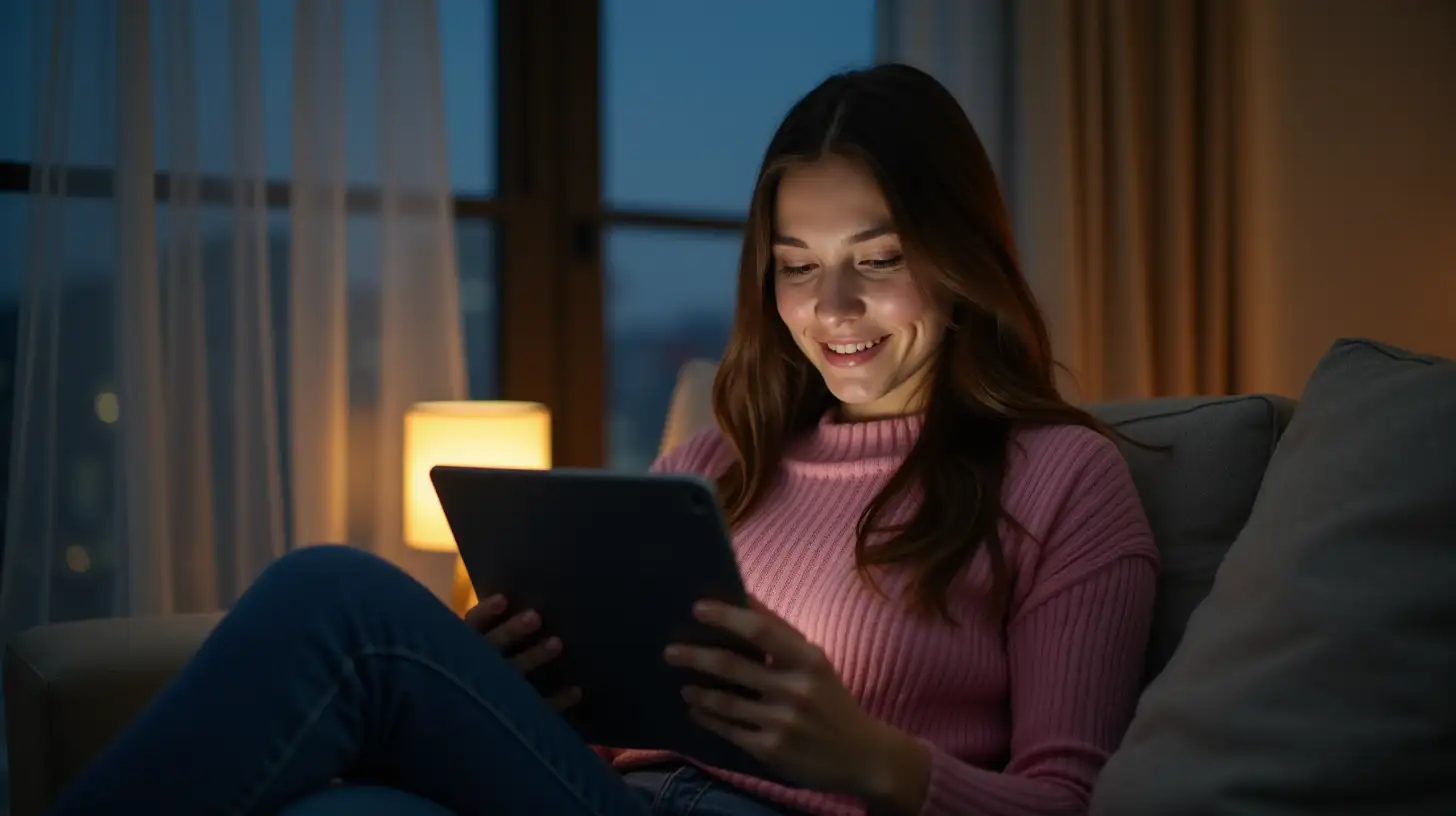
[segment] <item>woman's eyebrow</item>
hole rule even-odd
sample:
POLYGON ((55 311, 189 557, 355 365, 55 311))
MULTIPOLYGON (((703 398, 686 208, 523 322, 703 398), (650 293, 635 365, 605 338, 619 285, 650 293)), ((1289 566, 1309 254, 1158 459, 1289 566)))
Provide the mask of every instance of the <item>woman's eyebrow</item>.
MULTIPOLYGON (((890 234, 895 233, 895 226, 890 223, 882 223, 851 235, 845 243, 849 245, 860 243, 890 234)), ((772 240, 773 244, 808 249, 807 242, 791 236, 775 234, 772 240)))

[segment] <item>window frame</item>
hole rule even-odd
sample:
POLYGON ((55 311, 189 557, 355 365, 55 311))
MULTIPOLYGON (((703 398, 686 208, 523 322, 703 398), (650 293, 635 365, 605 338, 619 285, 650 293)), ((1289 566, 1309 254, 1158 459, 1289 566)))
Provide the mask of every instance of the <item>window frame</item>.
POLYGON ((602 254, 603 233, 611 225, 741 233, 747 220, 742 216, 663 209, 608 208, 603 202, 601 120, 602 98, 601 0, 498 0, 499 162, 500 193, 507 216, 501 234, 499 264, 503 398, 541 401, 553 411, 553 463, 573 467, 601 467, 607 459, 607 430, 610 417, 605 271, 602 254))
MULTIPOLYGON (((607 429, 610 419, 607 322, 602 247, 604 230, 617 225, 665 230, 742 233, 746 220, 743 214, 706 213, 660 208, 635 209, 606 206, 603 200, 601 122, 602 96, 601 0, 496 0, 496 67, 497 189, 493 195, 452 192, 453 215, 459 221, 487 221, 495 227, 496 335, 496 392, 500 399, 539 401, 552 410, 553 462, 560 467, 601 467, 607 458, 607 429)), ((115 171, 105 167, 76 166, 47 181, 70 198, 107 198, 113 196, 115 171)), ((32 162, 0 161, 0 193, 30 195, 41 181, 32 162)), ((348 212, 377 212, 378 188, 351 184, 345 193, 348 212)), ((232 186, 226 177, 202 176, 198 190, 202 202, 231 202, 232 186)), ((288 208, 292 185, 288 179, 267 180, 264 201, 269 210, 288 208)), ((155 197, 162 202, 171 195, 172 175, 161 171, 155 175, 155 197)))

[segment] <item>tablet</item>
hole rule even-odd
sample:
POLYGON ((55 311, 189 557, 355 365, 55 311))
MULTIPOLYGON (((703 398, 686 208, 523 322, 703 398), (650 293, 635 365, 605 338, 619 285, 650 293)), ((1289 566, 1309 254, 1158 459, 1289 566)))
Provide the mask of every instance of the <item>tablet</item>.
POLYGON ((513 612, 534 608, 544 622, 538 637, 559 636, 563 653, 531 677, 541 688, 580 686, 583 700, 563 714, 588 743, 623 748, 666 749, 714 766, 767 778, 774 776, 750 755, 692 721, 680 690, 687 684, 724 686, 698 673, 667 665, 662 653, 670 641, 722 646, 761 661, 762 653, 724 631, 695 621, 691 608, 705 597, 743 606, 747 599, 728 533, 710 482, 684 475, 625 475, 583 470, 508 470, 439 466, 431 470, 432 482, 478 597, 504 594, 513 612))

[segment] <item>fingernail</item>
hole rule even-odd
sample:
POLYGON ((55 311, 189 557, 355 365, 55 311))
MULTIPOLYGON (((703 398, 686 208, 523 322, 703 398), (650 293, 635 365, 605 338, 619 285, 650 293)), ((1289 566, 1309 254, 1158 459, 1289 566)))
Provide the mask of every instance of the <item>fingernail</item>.
POLYGON ((539 614, 533 610, 523 613, 522 618, 523 623, 530 625, 537 625, 540 621, 539 614))
POLYGON ((545 648, 551 653, 560 653, 562 646, 562 644, 558 637, 551 637, 546 642, 545 648))
POLYGON ((694 687, 690 686, 686 686, 681 691, 681 695, 684 699, 686 701, 690 703, 696 702, 699 696, 698 690, 694 687))
POLYGON ((506 605, 506 600, 504 596, 498 594, 490 596, 483 604, 488 609, 494 611, 501 611, 506 605))
POLYGON ((676 660, 682 657, 684 652, 680 646, 674 645, 669 645, 664 652, 665 657, 669 660, 676 660))
POLYGON ((694 614, 701 619, 711 618, 717 611, 717 605, 709 601, 700 601, 694 605, 694 614))

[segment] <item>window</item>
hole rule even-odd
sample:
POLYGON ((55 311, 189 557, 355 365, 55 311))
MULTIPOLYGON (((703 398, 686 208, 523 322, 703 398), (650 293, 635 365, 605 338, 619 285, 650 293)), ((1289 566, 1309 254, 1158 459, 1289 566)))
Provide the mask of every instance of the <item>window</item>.
POLYGON ((608 466, 618 470, 644 472, 656 456, 677 375, 684 362, 696 358, 717 359, 727 341, 732 316, 740 242, 737 230, 712 230, 622 225, 608 227, 605 240, 608 293, 604 307, 608 315, 608 466))
MULTIPOLYGON (((540 400, 553 410, 555 462, 640 471, 655 455, 677 368, 689 357, 717 357, 727 339, 742 220, 761 154, 779 119, 799 96, 832 71, 869 64, 875 56, 875 0, 739 0, 733 3, 686 3, 658 0, 438 0, 464 320, 471 396, 540 400)), ((288 197, 293 0, 260 0, 270 203, 282 212, 288 197)), ((30 110, 37 12, 45 0, 18 0, 0 37, 0 105, 11 110, 30 110)), ((30 117, 0 120, 0 193, 23 197, 29 185, 30 117)), ((347 58, 346 73, 369 70, 374 32, 352 21, 346 7, 346 37, 361 44, 347 58)), ((70 145, 87 162, 76 181, 106 181, 110 144, 70 145)), ((226 166, 228 143, 220 137, 198 158, 204 169, 226 166)), ((351 180, 365 194, 372 182, 369 158, 350 156, 351 180)), ((209 33, 228 15, 202 13, 198 5, 190 24, 209 33)), ((107 194, 107 183, 71 185, 78 196, 107 194)), ((21 229, 8 214, 0 219, 0 234, 11 236, 21 229)), ((287 220, 275 224, 273 240, 287 247, 287 220)), ((13 310, 16 282, 0 293, 13 310)), ((96 52, 110 54, 110 43, 96 35, 96 52)), ((351 127, 375 127, 366 111, 351 127)), ((368 213, 360 211, 355 229, 367 229, 368 213)), ((199 76, 212 69, 201 54, 199 76)), ((225 124, 225 101, 215 113, 225 124)))
MULTIPOLYGON (((62 208, 67 234, 94 237, 56 247, 66 321, 86 321, 85 347, 61 343, 56 416, 82 412, 65 427, 95 430, 70 435, 55 453, 54 476, 66 500, 58 509, 57 529, 77 539, 77 564, 60 565, 60 576, 76 573, 76 581, 110 582, 101 570, 76 568, 112 528, 114 467, 108 416, 114 413, 114 355, 93 341, 109 334, 116 303, 110 295, 115 266, 116 213, 111 204, 115 152, 116 93, 111 66, 116 57, 116 16, 125 10, 106 4, 61 8, 42 0, 16 0, 6 6, 7 25, 0 32, 0 108, 16 114, 0 118, 0 424, 0 455, 9 463, 20 299, 30 245, 32 161, 44 154, 34 127, 44 41, 57 14, 73 14, 77 24, 70 88, 71 137, 60 155, 48 154, 67 168, 62 208)), ((499 396, 498 223, 503 212, 497 198, 497 9, 494 0, 437 0, 448 150, 457 221, 455 230, 469 393, 474 399, 499 396)), ((165 69, 186 58, 196 95, 196 167, 202 176, 201 253, 206 270, 227 263, 234 249, 224 180, 234 168, 230 52, 235 20, 228 7, 216 8, 208 1, 152 4, 153 103, 164 110, 178 78, 165 69), (195 45, 190 55, 167 54, 166 26, 180 19, 190 25, 195 45)), ((286 330, 286 296, 291 237, 287 205, 290 196, 294 0, 261 0, 258 9, 264 159, 269 213, 266 228, 275 336, 286 330)), ((373 86, 378 44, 377 17, 368 5, 344 5, 344 85, 351 128, 378 129, 373 86)), ((347 239, 351 245, 377 247, 372 186, 378 184, 377 139, 355 139, 346 158, 351 200, 347 239)), ((376 251, 350 250, 349 275, 360 283, 349 296, 368 301, 376 251)), ((355 349, 378 346, 369 308, 351 310, 350 342, 355 349)), ((170 134, 160 121, 155 129, 160 197, 169 195, 170 134)), ((209 369, 231 364, 224 333, 208 343, 209 369)), ((203 291, 206 304, 219 303, 218 325, 227 319, 230 292, 203 291)), ((9 473, 0 470, 0 528, 4 528, 9 473)), ((75 594, 105 606, 105 594, 89 587, 75 594)), ((168 231, 168 210, 161 206, 156 217, 160 239, 168 231)), ((361 366, 350 374, 365 383, 372 373, 360 354, 361 366)), ((56 598, 71 618, 87 612, 56 598)), ((279 370, 277 386, 286 391, 286 370, 279 370)))
POLYGON ((761 157, 779 121, 797 99, 832 72, 871 64, 876 53, 874 0, 741 0, 731 3, 685 3, 672 0, 603 0, 601 87, 604 219, 606 224, 604 267, 608 389, 606 462, 616 469, 641 470, 655 457, 678 368, 693 357, 717 358, 726 342, 734 303, 741 228, 761 157))

